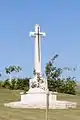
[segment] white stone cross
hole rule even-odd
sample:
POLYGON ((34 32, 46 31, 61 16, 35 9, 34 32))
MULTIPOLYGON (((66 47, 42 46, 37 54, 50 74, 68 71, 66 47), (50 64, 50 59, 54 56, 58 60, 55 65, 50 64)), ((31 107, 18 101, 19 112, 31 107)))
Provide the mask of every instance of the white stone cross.
POLYGON ((35 32, 30 32, 30 36, 35 37, 35 58, 34 62, 35 62, 34 68, 36 72, 37 73, 41 73, 41 42, 40 38, 46 36, 45 33, 41 32, 40 31, 40 27, 37 23, 35 26, 35 32))

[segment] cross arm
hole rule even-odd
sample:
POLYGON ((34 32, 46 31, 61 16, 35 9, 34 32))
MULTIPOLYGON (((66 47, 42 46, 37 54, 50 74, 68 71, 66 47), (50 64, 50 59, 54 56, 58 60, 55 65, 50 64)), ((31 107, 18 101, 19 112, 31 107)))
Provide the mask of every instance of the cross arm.
POLYGON ((35 32, 31 32, 30 31, 29 36, 35 36, 35 32))
POLYGON ((40 35, 44 37, 47 35, 43 32, 40 32, 40 35))
MULTIPOLYGON (((29 36, 35 37, 35 36, 39 34, 35 32, 31 32, 30 31, 29 36)), ((45 37, 47 35, 43 32, 40 32, 39 35, 45 37)))

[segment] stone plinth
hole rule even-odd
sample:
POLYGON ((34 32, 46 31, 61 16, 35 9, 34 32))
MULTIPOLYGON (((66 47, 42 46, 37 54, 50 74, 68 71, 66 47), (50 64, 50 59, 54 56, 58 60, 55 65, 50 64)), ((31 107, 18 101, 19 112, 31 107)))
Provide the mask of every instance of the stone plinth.
MULTIPOLYGON (((39 105, 42 106, 40 105, 46 106, 46 91, 40 88, 31 88, 27 94, 25 94, 21 95, 21 103, 24 104, 30 104, 31 106, 31 103, 33 107, 35 105, 39 105)), ((49 101, 53 100, 54 102, 56 99, 56 95, 54 95, 50 94, 49 97, 49 101)))
MULTIPOLYGON (((46 91, 40 88, 31 88, 28 92, 27 94, 22 94, 21 97, 21 101, 13 102, 8 103, 4 104, 4 106, 14 108, 36 108, 45 109, 46 107, 46 99, 47 101, 46 97, 47 99, 46 92, 46 91)), ((49 92, 49 98, 48 96, 49 100, 48 98, 49 102, 49 108, 52 109, 65 109, 72 108, 76 108, 77 104, 75 102, 63 101, 58 101, 57 99, 57 95, 55 94, 51 94, 53 93, 49 92)))

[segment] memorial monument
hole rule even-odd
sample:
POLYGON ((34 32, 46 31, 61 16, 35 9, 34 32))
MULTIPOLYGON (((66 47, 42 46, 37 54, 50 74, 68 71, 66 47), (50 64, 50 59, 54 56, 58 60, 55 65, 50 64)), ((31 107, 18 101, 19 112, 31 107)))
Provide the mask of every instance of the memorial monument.
POLYGON ((72 108, 76 108, 76 105, 78 105, 74 102, 65 101, 61 101, 57 100, 57 96, 56 94, 51 92, 52 91, 48 91, 47 80, 42 76, 41 65, 41 38, 46 36, 47 35, 43 32, 41 32, 40 25, 36 24, 35 26, 35 30, 34 32, 30 32, 30 36, 34 37, 35 39, 35 45, 34 60, 34 71, 35 73, 32 79, 30 79, 29 84, 30 87, 28 92, 26 94, 22 93, 21 94, 21 101, 6 103, 5 102, 4 106, 14 108, 36 108, 45 109, 46 107, 47 98, 48 98, 48 102, 49 108, 54 109, 66 109, 70 107, 72 108), (46 97, 47 95, 48 92, 48 97, 46 97))
MULTIPOLYGON (((35 42, 34 40, 35 44, 35 48, 34 57, 34 69, 35 75, 34 76, 30 81, 30 88, 32 88, 34 86, 38 88, 39 88, 43 85, 42 84, 46 83, 44 82, 44 78, 42 77, 41 64, 41 37, 45 37, 46 35, 46 34, 40 31, 40 27, 37 23, 35 26, 35 32, 30 32, 30 36, 35 38, 35 42)), ((43 86, 45 87, 45 85, 43 86)), ((44 88, 44 89, 45 89, 46 88, 44 88)))

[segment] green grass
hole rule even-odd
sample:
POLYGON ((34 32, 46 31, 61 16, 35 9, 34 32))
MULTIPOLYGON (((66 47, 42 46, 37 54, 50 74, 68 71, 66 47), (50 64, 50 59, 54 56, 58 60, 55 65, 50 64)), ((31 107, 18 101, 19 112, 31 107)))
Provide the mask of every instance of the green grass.
MULTIPOLYGON (((20 100, 20 91, 13 91, 4 89, 0 89, 0 120, 45 120, 45 110, 41 110, 37 109, 36 110, 32 109, 17 109, 5 108, 3 104, 7 102, 16 101, 16 100, 20 100)), ((48 115, 49 119, 47 120, 80 120, 80 110, 78 107, 77 109, 61 110, 49 110, 48 115)), ((80 96, 67 95, 63 94, 59 94, 58 97, 59 100, 65 100, 76 101, 79 105, 80 97, 80 96)))

